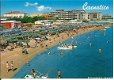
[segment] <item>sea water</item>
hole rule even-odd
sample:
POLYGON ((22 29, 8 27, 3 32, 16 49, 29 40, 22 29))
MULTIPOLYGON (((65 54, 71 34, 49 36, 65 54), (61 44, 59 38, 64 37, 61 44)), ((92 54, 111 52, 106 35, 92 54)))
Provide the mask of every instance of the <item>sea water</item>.
POLYGON ((36 69, 34 70, 38 71, 38 74, 48 74, 48 77, 51 78, 57 78, 57 73, 59 68, 61 72, 61 77, 64 78, 112 78, 113 76, 113 28, 111 27, 112 28, 108 28, 102 31, 100 31, 96 30, 85 34, 83 34, 77 37, 76 36, 65 41, 60 44, 57 45, 45 51, 38 55, 29 62, 29 64, 25 64, 13 77, 14 78, 25 78, 23 77, 27 74, 31 74, 31 69, 36 69), (65 43, 70 45, 72 43, 78 46, 75 48, 71 50, 58 50, 58 48, 57 47, 63 44, 65 43), (99 53, 99 49, 102 49, 101 53, 99 53), (90 45, 91 42, 91 47, 90 45))

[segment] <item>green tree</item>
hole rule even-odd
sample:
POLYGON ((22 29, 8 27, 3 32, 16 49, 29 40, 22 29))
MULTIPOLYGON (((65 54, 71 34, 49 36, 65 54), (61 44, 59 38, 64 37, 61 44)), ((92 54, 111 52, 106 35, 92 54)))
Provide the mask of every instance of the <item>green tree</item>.
POLYGON ((15 17, 6 19, 8 20, 12 20, 21 21, 23 23, 33 23, 38 20, 45 20, 47 19, 43 16, 40 16, 36 17, 38 16, 31 18, 33 17, 25 16, 23 18, 19 18, 15 17))

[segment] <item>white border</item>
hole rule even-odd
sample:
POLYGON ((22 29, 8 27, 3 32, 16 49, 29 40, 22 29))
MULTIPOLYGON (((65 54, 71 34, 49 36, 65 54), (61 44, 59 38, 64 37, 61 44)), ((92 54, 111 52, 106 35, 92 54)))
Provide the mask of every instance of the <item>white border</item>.
MULTIPOLYGON (((113 78, 82 78, 84 79, 76 78, 66 78, 60 80, 87 80, 85 79, 94 80, 114 80, 114 72, 113 74, 113 78)), ((51 78, 49 79, 25 79, 28 80, 59 80, 56 78, 51 78)), ((3 80, 26 80, 24 79, 7 79, 3 78, 5 79, 0 79, 3 80)), ((113 55, 113 73, 114 71, 114 53, 113 55)), ((114 21, 114 5, 113 6, 113 23, 114 21)), ((113 29, 113 42, 114 40, 114 28, 113 29)), ((114 47, 113 48, 113 54, 114 52, 114 47)), ((114 0, 113 3, 114 4, 114 0)), ((112 25, 114 26, 114 24, 112 25)), ((114 41, 113 44, 114 45, 114 41)))

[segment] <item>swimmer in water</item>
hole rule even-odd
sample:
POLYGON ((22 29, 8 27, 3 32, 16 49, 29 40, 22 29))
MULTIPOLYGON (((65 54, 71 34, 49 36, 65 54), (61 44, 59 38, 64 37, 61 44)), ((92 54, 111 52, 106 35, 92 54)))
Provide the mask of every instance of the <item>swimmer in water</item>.
POLYGON ((103 49, 99 48, 99 53, 102 53, 102 50, 103 49))
POLYGON ((50 53, 51 52, 48 52, 48 56, 50 53))
POLYGON ((91 48, 92 44, 91 41, 89 45, 90 45, 91 48))
POLYGON ((72 38, 73 40, 73 37, 72 38))
POLYGON ((37 74, 35 70, 33 68, 32 70, 32 74, 34 78, 35 78, 37 74))
POLYGON ((106 42, 109 43, 109 40, 106 42))
POLYGON ((61 78, 61 73, 59 68, 58 71, 58 78, 61 78))

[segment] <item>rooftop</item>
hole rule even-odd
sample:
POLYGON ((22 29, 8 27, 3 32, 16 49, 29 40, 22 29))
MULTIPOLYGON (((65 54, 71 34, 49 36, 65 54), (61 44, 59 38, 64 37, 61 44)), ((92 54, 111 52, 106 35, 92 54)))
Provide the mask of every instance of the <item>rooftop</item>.
POLYGON ((4 14, 27 14, 23 12, 13 11, 15 12, 8 12, 4 14))
POLYGON ((89 12, 89 14, 100 13, 102 12, 89 12))

